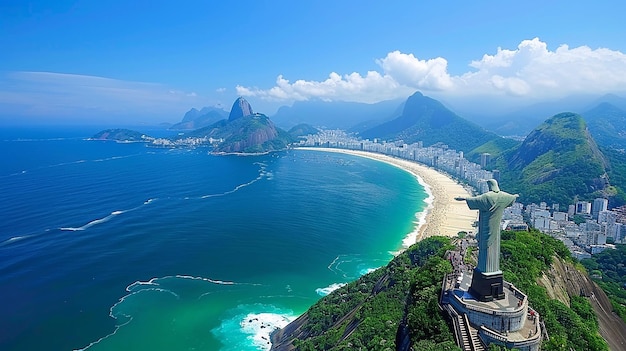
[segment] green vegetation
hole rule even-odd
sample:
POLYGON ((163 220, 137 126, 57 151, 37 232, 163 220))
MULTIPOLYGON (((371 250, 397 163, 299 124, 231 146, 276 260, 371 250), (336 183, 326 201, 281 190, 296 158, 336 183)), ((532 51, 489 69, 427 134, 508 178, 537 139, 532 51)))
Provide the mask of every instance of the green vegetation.
POLYGON ((304 123, 295 126, 291 128, 288 132, 292 137, 296 138, 308 135, 313 135, 319 133, 318 129, 308 124, 304 123))
POLYGON ((438 101, 417 92, 406 100, 402 114, 397 118, 362 132, 360 137, 369 139, 380 138, 390 140, 402 140, 407 143, 422 141, 426 147, 437 143, 443 143, 456 150, 468 152, 492 140, 501 138, 496 135, 487 131, 475 124, 461 118, 438 101))
POLYGON ((604 196, 604 191, 607 185, 604 157, 586 130, 585 123, 581 116, 571 113, 563 113, 554 116, 535 129, 520 146, 505 153, 496 162, 496 167, 502 171, 502 182, 509 189, 520 194, 520 201, 525 203, 543 201, 565 205, 571 204, 577 196, 582 199, 591 199, 604 196))
POLYGON ((223 120, 217 122, 210 126, 196 130, 185 135, 189 137, 207 137, 224 139, 224 141, 215 147, 214 151, 218 152, 235 153, 260 153, 286 149, 295 139, 288 133, 279 128, 276 128, 269 118, 262 114, 255 114, 237 118, 231 121, 223 120))
POLYGON ((464 257, 464 262, 465 264, 474 265, 474 267, 477 263, 476 258, 474 255, 474 251, 476 251, 476 247, 470 246, 468 247, 467 248, 464 257))
POLYGON ((545 324, 550 340, 542 342, 542 350, 608 350, 608 346, 599 334, 597 319, 588 300, 584 297, 574 296, 570 298, 570 308, 560 301, 549 298, 546 289, 540 286, 536 282, 543 272, 549 269, 555 257, 566 261, 573 262, 568 249, 559 241, 536 230, 528 232, 503 232, 501 247, 503 259, 501 267, 506 280, 512 283, 527 294, 532 307, 539 312, 545 324))
POLYGON ((307 311, 309 322, 303 327, 310 338, 293 341, 299 350, 395 350, 396 338, 399 329, 407 332, 412 344, 420 350, 458 350, 454 343, 453 335, 439 309, 438 302, 441 280, 452 268, 449 262, 443 258, 445 251, 451 247, 448 238, 436 237, 427 239, 413 246, 390 262, 387 267, 366 275, 336 291, 321 300, 307 311))
POLYGON ((604 148, 600 148, 608 161, 607 170, 609 180, 612 186, 608 189, 607 189, 611 196, 610 199, 610 207, 616 207, 626 205, 626 192, 623 190, 626 189, 626 151, 622 149, 604 148))
MULTIPOLYGON (((438 306, 442 278, 453 269, 449 262, 443 258, 445 251, 452 247, 449 238, 433 237, 419 242, 391 261, 388 266, 366 275, 323 298, 306 313, 307 320, 298 332, 300 339, 293 340, 293 344, 299 350, 395 350, 397 343, 410 344, 413 350, 459 350, 454 341, 453 334, 438 306)), ((540 313, 550 338, 542 344, 542 350, 609 350, 607 345, 598 332, 598 322, 587 298, 576 296, 570 298, 570 307, 559 301, 548 298, 547 290, 536 283, 539 277, 547 270, 556 258, 573 263, 568 249, 559 241, 536 230, 517 232, 506 231, 502 233, 502 268, 505 278, 527 294, 532 307, 540 313)), ((495 346, 489 350, 500 350, 495 346)))
POLYGON ((591 110, 583 113, 590 132, 598 144, 603 147, 610 148, 621 149, 626 148, 626 112, 611 104, 606 102, 600 104, 591 110))
POLYGON ((99 132, 92 137, 92 139, 105 140, 110 140, 130 142, 145 142, 150 141, 147 139, 153 139, 146 136, 142 133, 132 130, 120 128, 116 129, 107 129, 99 132))
MULTIPOLYGON (((466 155, 466 158, 473 161, 473 162, 480 163, 480 155, 483 153, 490 153, 492 160, 496 160, 499 157, 505 152, 519 146, 520 142, 510 139, 502 138, 498 138, 490 141, 474 149, 466 155)), ((492 165, 487 165, 487 169, 495 169, 492 167, 496 163, 492 161, 492 165)))
POLYGON ((611 301, 614 311, 626 322, 626 244, 617 244, 615 250, 606 250, 598 254, 592 256, 592 258, 582 260, 581 262, 588 271, 592 273, 592 277, 606 293, 611 301))

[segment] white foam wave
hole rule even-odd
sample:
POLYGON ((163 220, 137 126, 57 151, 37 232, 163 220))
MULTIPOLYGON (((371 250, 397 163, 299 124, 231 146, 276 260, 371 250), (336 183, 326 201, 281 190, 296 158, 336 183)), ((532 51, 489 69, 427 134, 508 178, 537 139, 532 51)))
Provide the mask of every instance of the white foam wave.
POLYGON ((362 269, 359 273, 361 274, 359 275, 364 275, 368 274, 377 270, 379 268, 364 268, 366 269, 362 269))
POLYGON ((230 281, 226 281, 210 279, 210 278, 197 277, 185 275, 176 275, 173 277, 184 279, 199 280, 209 282, 214 284, 227 285, 233 285, 237 284, 237 283, 230 281))
POLYGON ((87 229, 95 225, 107 222, 116 216, 124 213, 128 211, 129 210, 117 210, 119 211, 114 211, 109 215, 103 218, 98 219, 91 221, 84 225, 80 227, 63 227, 59 228, 60 230, 65 231, 82 231, 87 229))
POLYGON ((322 288, 318 288, 315 290, 318 295, 322 296, 326 296, 333 292, 334 291, 346 285, 346 283, 335 283, 328 286, 329 287, 322 288))
MULTIPOLYGON (((241 189, 251 185, 265 178, 269 179, 273 179, 273 173, 265 171, 267 165, 259 162, 253 163, 260 166, 259 175, 254 179, 246 183, 238 185, 233 189, 222 193, 216 194, 211 194, 200 196, 200 199, 204 199, 208 198, 224 196, 237 192, 241 189)), ((186 200, 191 198, 185 197, 186 200)))
POLYGON ((25 235, 23 236, 18 236, 12 237, 0 243, 0 247, 14 243, 25 239, 34 236, 32 235, 25 235))
POLYGON ((240 327, 244 333, 249 335, 248 337, 252 342, 252 344, 260 350, 270 350, 272 345, 270 339, 271 333, 286 326, 288 324, 296 318, 293 316, 289 316, 273 313, 250 313, 243 318, 240 323, 240 327))
POLYGON ((148 281, 136 281, 126 287, 126 291, 130 292, 134 291, 136 287, 140 288, 143 286, 156 286, 160 285, 154 281, 160 278, 153 278, 148 281))
MULTIPOLYGON (((136 281, 126 287, 126 291, 129 293, 120 299, 109 309, 109 316, 116 320, 117 324, 113 332, 91 343, 85 347, 76 351, 86 350, 102 341, 115 335, 119 329, 125 326, 133 320, 133 316, 123 313, 118 307, 128 299, 139 294, 149 292, 157 292, 170 294, 180 301, 181 296, 172 290, 164 287, 165 283, 163 280, 174 279, 197 280, 219 285, 234 285, 238 283, 201 277, 197 277, 188 275, 171 275, 173 276, 157 277, 152 278, 147 281, 136 281)), ((265 322, 266 328, 270 322, 275 324, 281 327, 282 324, 271 321, 265 322)), ((199 299, 212 293, 213 292, 205 292, 198 297, 199 299)), ((269 338, 269 334, 266 336, 269 338)))
POLYGON ((426 206, 421 212, 417 212, 415 215, 414 229, 404 238, 402 242, 402 247, 404 249, 394 253, 394 255, 401 253, 405 249, 416 243, 419 234, 421 229, 426 223, 426 218, 429 212, 433 209, 434 197, 431 187, 419 176, 415 175, 417 179, 419 184, 423 187, 427 195, 425 199, 423 200, 426 206))
POLYGON ((93 162, 102 162, 121 159, 137 156, 141 154, 132 154, 132 155, 114 156, 106 158, 98 159, 93 160, 93 162))
MULTIPOLYGON (((90 162, 100 162, 120 159, 137 156, 142 154, 138 154, 119 156, 115 156, 107 158, 98 159, 92 160, 79 160, 66 162, 38 167, 33 169, 34 170, 44 169, 51 168, 60 167, 90 162)), ((28 170, 22 170, 21 172, 13 173, 8 175, 0 176, 0 178, 16 176, 21 175, 27 173, 28 170)), ((38 140, 34 139, 29 141, 55 140, 65 140, 62 138, 60 139, 44 139, 38 140)), ((22 141, 21 139, 16 141, 22 141)))
POLYGON ((260 286, 263 284, 249 283, 239 283, 231 281, 220 280, 202 277, 199 277, 187 275, 169 275, 171 276, 158 277, 154 277, 147 281, 136 281, 131 284, 127 286, 126 291, 131 292, 140 289, 144 289, 144 286, 161 286, 160 282, 169 279, 183 279, 203 281, 213 284, 220 285, 243 285, 260 286))
POLYGON ((227 351, 232 351, 249 350, 253 349, 266 351, 271 349, 271 340, 270 335, 275 331, 286 326, 289 323, 296 319, 297 315, 291 310, 283 309, 273 305, 257 304, 251 305, 240 305, 227 313, 232 317, 222 320, 220 326, 211 330, 211 333, 224 345, 220 350, 227 351))
POLYGON ((109 316, 115 320, 119 322, 123 318, 127 319, 120 324, 116 324, 115 328, 113 332, 97 340, 82 348, 78 349, 74 349, 74 351, 81 351, 86 350, 95 345, 113 336, 123 327, 133 321, 133 316, 120 312, 115 312, 115 309, 123 303, 127 299, 137 294, 144 293, 149 291, 158 292, 168 293, 174 296, 178 299, 180 299, 179 295, 172 291, 160 288, 148 288, 136 291, 123 297, 109 309, 109 316))

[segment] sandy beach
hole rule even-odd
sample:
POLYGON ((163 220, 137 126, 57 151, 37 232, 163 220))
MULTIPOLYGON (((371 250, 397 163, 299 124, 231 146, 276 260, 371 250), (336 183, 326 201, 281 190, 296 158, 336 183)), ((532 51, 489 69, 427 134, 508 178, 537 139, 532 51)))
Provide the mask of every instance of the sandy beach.
POLYGON ((470 210, 464 201, 455 201, 454 197, 467 197, 472 195, 464 187, 447 175, 427 166, 418 163, 381 154, 356 150, 351 150, 328 148, 299 148, 301 149, 341 153, 365 157, 393 165, 413 174, 424 187, 431 197, 426 200, 429 204, 423 220, 419 220, 416 232, 409 235, 403 242, 403 246, 407 247, 412 244, 427 237, 436 235, 449 236, 456 236, 460 231, 473 232, 472 224, 477 220, 478 212, 470 210))

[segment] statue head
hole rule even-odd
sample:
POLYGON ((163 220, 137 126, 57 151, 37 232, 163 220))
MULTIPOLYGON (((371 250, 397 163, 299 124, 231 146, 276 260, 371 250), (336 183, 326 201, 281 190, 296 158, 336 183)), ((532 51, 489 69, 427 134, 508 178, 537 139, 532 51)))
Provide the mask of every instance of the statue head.
POLYGON ((496 193, 500 191, 497 181, 494 179, 489 179, 488 181, 487 179, 487 184, 490 191, 496 192, 496 193))

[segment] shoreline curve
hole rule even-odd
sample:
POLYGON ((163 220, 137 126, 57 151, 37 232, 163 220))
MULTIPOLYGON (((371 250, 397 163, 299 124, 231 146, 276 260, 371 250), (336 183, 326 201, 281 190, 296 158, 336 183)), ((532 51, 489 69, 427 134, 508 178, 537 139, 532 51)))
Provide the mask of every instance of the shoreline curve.
POLYGON ((382 154, 358 150, 310 147, 299 147, 295 149, 339 153, 368 158, 389 164, 399 168, 413 175, 424 188, 428 195, 425 200, 427 207, 421 212, 416 213, 415 229, 406 236, 402 243, 403 249, 425 238, 436 235, 452 237, 457 236, 459 232, 464 231, 469 233, 475 230, 472 226, 477 219, 477 212, 469 209, 464 202, 454 200, 455 197, 467 197, 471 196, 468 190, 449 176, 430 167, 411 161, 382 154))

